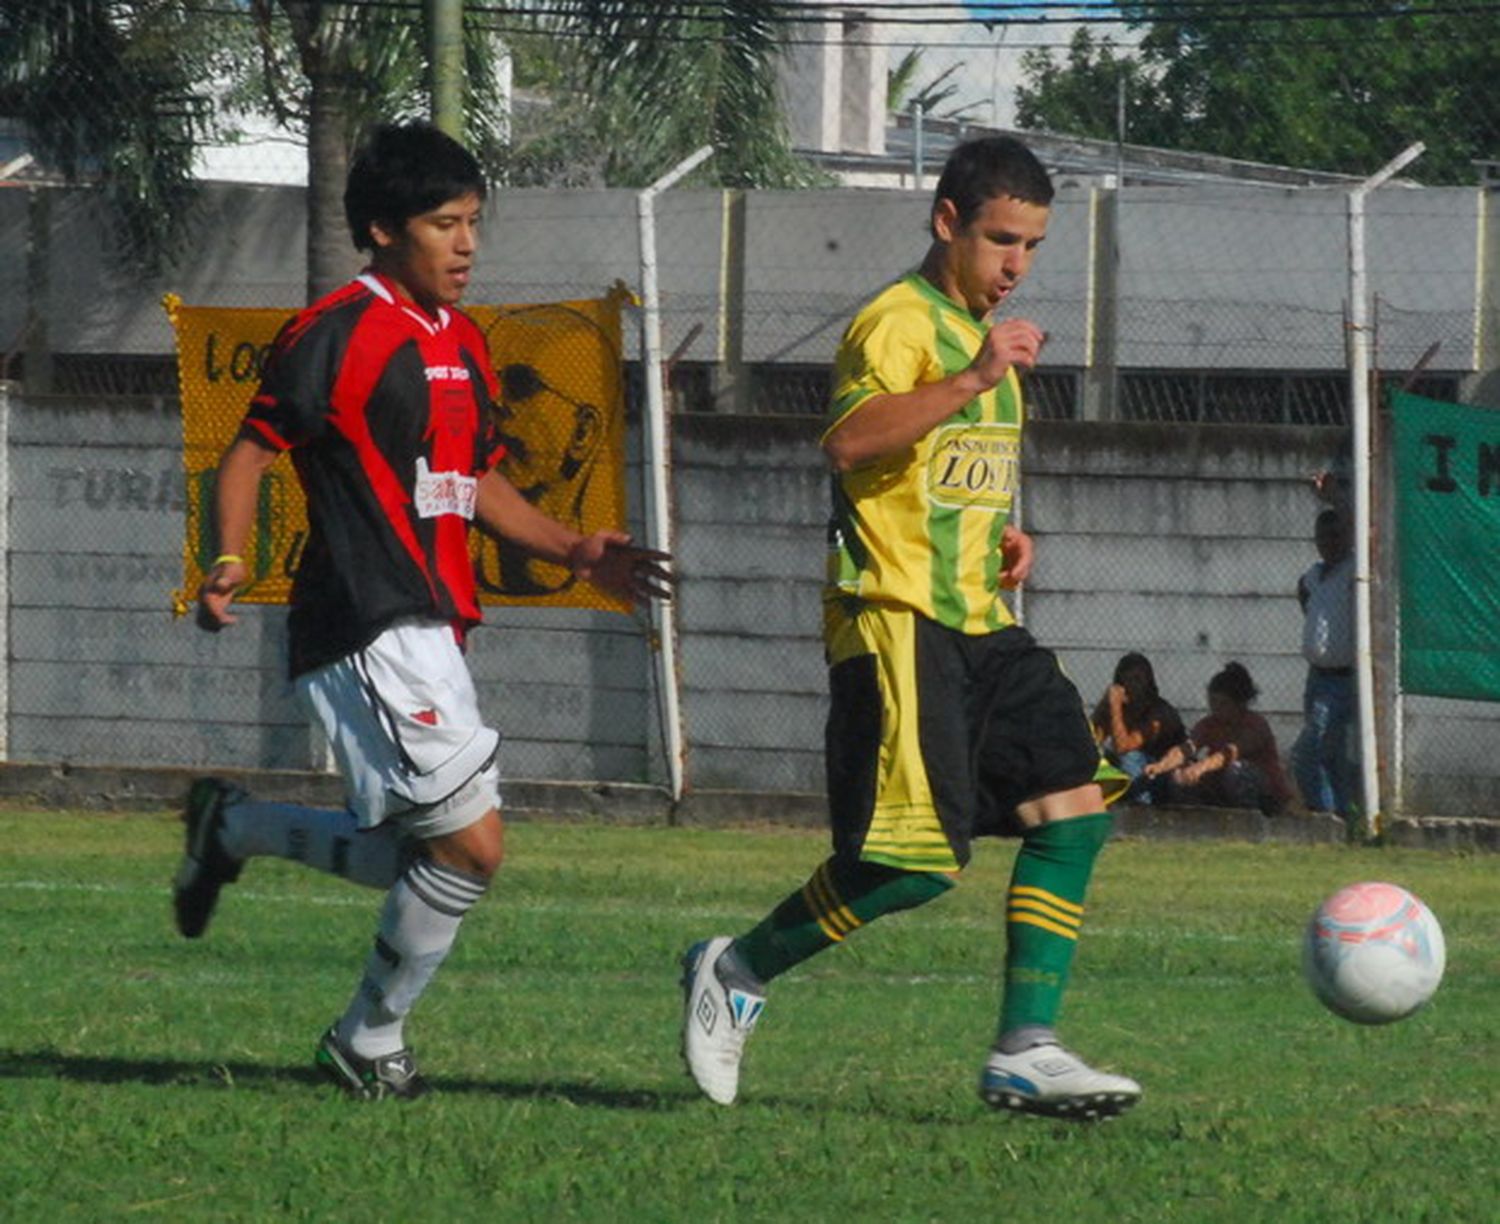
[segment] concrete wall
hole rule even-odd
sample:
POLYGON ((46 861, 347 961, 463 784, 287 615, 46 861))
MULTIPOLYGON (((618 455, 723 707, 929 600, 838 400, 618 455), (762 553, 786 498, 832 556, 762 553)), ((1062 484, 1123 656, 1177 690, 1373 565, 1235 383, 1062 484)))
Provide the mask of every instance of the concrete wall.
MULTIPOLYGON (((21 399, 13 392, 4 402, 9 434, 5 701, 8 756, 12 762, 313 769, 324 759, 284 681, 283 612, 247 606, 234 629, 208 636, 169 612, 179 570, 184 509, 177 407, 172 400, 102 403, 21 399)), ((1297 576, 1314 559, 1307 473, 1324 464, 1341 439, 1340 431, 1035 422, 1029 428, 1022 516, 1038 540, 1037 567, 1019 609, 1030 629, 1057 652, 1089 703, 1099 697, 1121 652, 1139 648, 1154 661, 1162 690, 1190 720, 1203 713, 1205 681, 1229 658, 1244 661, 1262 688, 1260 703, 1286 751, 1300 726, 1300 617, 1293 593, 1297 576)), ((692 786, 775 792, 821 790, 825 676, 818 633, 828 482, 815 445, 817 424, 804 418, 679 416, 672 479, 677 526, 681 690, 692 786)), ((491 607, 470 654, 487 713, 505 733, 504 769, 515 778, 661 783, 660 703, 642 621, 586 611, 491 607)), ((1448 815, 1491 814, 1500 807, 1500 705, 1407 699, 1404 782, 1411 811, 1448 815)), ((633 452, 628 475, 631 505, 641 505, 639 464, 633 452)))
MULTIPOLYGON (((1224 187, 1199 187, 1189 191, 1156 187, 1125 191, 1119 205, 1120 365, 1137 367, 1208 369, 1332 369, 1344 366, 1348 247, 1345 192, 1325 189, 1250 192, 1224 187)), ((1386 189, 1368 197, 1366 249, 1383 366, 1407 370, 1433 341, 1442 345, 1435 368, 1461 370, 1475 368, 1476 268, 1485 194, 1479 189, 1386 189)))
MULTIPOLYGON (((238 625, 213 636, 172 615, 172 593, 180 586, 184 499, 180 415, 175 401, 123 401, 108 405, 51 398, 37 401, 1 396, 9 428, 8 570, 7 735, 10 761, 304 769, 322 766, 323 754, 285 680, 284 611, 245 605, 238 625)), ((505 766, 519 777, 659 781, 650 657, 643 628, 628 617, 585 611, 509 607, 490 609, 486 625, 472 637, 471 662, 489 714, 506 734, 505 766)), ((632 503, 639 504, 639 463, 631 457, 632 503)))
MULTIPOLYGON (((1128 189, 1118 196, 1118 232, 1111 238, 1100 193, 1075 187, 1058 192, 1045 249, 1015 306, 1049 331, 1048 364, 1081 368, 1104 333, 1117 335, 1119 365, 1139 370, 1328 370, 1344 366, 1344 303, 1347 296, 1345 200, 1335 190, 1181 187, 1128 189)), ((726 247, 726 194, 678 188, 658 199, 658 241, 666 348, 693 362, 723 359, 726 327, 740 328, 745 361, 826 364, 853 307, 919 257, 926 240, 927 193, 844 189, 748 193, 742 250, 726 247), (743 300, 726 301, 727 261, 743 262, 743 300)), ((192 304, 294 307, 304 301, 304 194, 302 189, 211 184, 204 191, 191 217, 192 244, 178 265, 154 281, 126 275, 110 263, 111 231, 91 193, 52 191, 45 277, 27 276, 28 190, 0 189, 0 354, 19 345, 29 305, 44 318, 48 340, 57 353, 158 354, 171 352, 171 337, 159 300, 170 289, 192 304)), ((1475 189, 1385 189, 1369 199, 1370 290, 1379 297, 1379 359, 1386 368, 1407 370, 1433 341, 1442 345, 1431 369, 1469 373, 1495 364, 1475 351, 1495 327, 1480 311, 1484 195, 1475 189)), ((636 198, 630 190, 497 190, 487 212, 484 242, 470 301, 501 303, 597 296, 617 280, 640 287, 636 198)))
MULTIPOLYGON (((1324 466, 1343 440, 1343 431, 1305 428, 1190 428, 1154 425, 1033 422, 1027 430, 1022 516, 1038 541, 1038 562, 1020 609, 1026 625, 1058 654, 1089 704, 1101 695, 1122 652, 1141 649, 1153 660, 1161 688, 1190 722, 1205 713, 1207 679, 1231 658, 1245 663, 1263 691, 1259 701, 1286 754, 1300 729, 1303 679, 1296 580, 1316 558, 1310 537, 1317 506, 1306 475, 1324 466)), ((820 790, 824 672, 817 630, 829 489, 815 446, 817 424, 796 418, 679 417, 674 474, 681 587, 682 667, 692 780, 702 787, 820 790)), ((1412 810, 1456 815, 1491 814, 1500 807, 1500 767, 1491 750, 1500 732, 1500 705, 1407 698, 1404 784, 1412 810)))

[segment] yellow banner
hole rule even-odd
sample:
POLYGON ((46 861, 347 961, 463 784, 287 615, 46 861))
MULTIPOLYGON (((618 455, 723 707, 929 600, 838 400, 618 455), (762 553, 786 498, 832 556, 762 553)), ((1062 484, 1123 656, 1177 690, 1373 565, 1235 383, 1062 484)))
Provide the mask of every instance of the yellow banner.
MULTIPOLYGON (((624 393, 620 312, 630 293, 619 284, 604 298, 546 304, 464 307, 486 335, 491 359, 500 381, 497 425, 508 447, 500 469, 521 493, 546 513, 583 533, 625 525, 624 393)), ((176 333, 187 495, 183 590, 191 598, 216 553, 216 542, 210 530, 217 464, 238 430, 277 332, 293 312, 279 309, 192 307, 170 294, 163 301, 176 333)), ((281 457, 263 479, 254 529, 244 558, 252 576, 237 598, 246 603, 281 604, 289 600, 292 575, 308 532, 304 497, 288 457, 281 457)), ((534 560, 474 530, 470 544, 482 603, 629 610, 626 604, 573 577, 567 569, 534 560)))

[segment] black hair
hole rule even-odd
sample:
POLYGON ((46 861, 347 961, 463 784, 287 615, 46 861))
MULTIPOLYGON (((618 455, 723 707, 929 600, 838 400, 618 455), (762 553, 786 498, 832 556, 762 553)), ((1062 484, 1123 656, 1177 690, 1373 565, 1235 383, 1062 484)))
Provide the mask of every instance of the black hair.
POLYGON ((1248 670, 1244 665, 1236 661, 1227 662, 1223 669, 1211 678, 1207 687, 1210 693, 1221 693, 1242 706, 1248 706, 1259 694, 1259 690, 1254 683, 1248 670))
POLYGON ((355 248, 372 251, 375 244, 369 228, 373 222, 398 233, 409 218, 429 211, 450 200, 473 193, 484 199, 487 189, 483 172, 474 156, 459 143, 430 123, 420 121, 379 125, 369 135, 352 160, 344 195, 345 213, 355 248))
POLYGON ((993 136, 968 141, 956 147, 949 156, 936 186, 933 203, 946 199, 953 203, 960 229, 974 219, 988 199, 1007 196, 1035 205, 1049 207, 1055 191, 1046 168, 1026 145, 1013 137, 993 136))
POLYGON ((1117 684, 1123 684, 1125 675, 1132 670, 1138 670, 1144 674, 1145 680, 1146 695, 1152 698, 1159 696, 1153 668, 1146 656, 1138 652, 1129 652, 1122 656, 1115 667, 1113 681, 1117 684))

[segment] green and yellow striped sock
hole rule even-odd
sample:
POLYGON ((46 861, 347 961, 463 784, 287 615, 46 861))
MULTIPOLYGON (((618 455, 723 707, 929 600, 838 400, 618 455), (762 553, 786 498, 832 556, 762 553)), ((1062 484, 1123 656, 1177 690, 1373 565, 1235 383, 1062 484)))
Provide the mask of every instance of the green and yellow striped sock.
POLYGON ((1003 1048, 1007 1037, 1025 1029, 1034 1034, 1051 1034, 1067 983, 1084 912, 1083 903, 1094 862, 1109 834, 1113 819, 1107 812, 1047 823, 1027 832, 1015 862, 1006 904, 1007 951, 999 1032, 1003 1048))
POLYGON ((757 926, 735 940, 734 947, 744 965, 761 981, 768 981, 845 938, 860 927, 884 915, 922 905, 951 888, 954 882, 942 873, 909 872, 873 863, 830 858, 822 864, 802 888, 788 896, 757 926))

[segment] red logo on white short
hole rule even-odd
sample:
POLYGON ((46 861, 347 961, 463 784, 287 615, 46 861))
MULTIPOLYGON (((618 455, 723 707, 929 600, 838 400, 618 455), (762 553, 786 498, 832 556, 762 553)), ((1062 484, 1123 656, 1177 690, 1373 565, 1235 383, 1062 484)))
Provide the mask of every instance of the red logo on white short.
POLYGON ((436 726, 439 722, 437 711, 431 708, 413 711, 411 717, 416 721, 428 726, 436 726))

